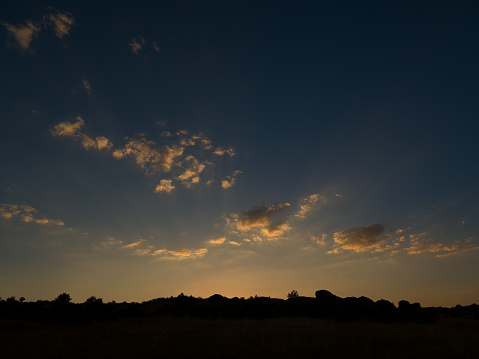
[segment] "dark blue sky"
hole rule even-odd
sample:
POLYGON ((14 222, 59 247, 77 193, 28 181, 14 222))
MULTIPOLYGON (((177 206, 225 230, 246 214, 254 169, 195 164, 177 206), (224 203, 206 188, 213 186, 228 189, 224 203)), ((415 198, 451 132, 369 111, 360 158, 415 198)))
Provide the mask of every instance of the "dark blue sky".
POLYGON ((417 300, 442 306, 475 300, 479 286, 470 273, 477 272, 479 192, 478 141, 478 119, 479 7, 474 1, 404 1, 390 2, 250 1, 72 2, 7 1, 0 4, 2 77, 0 84, 0 148, 2 163, 0 182, 0 266, 0 296, 52 297, 67 290, 80 299, 93 294, 114 299, 140 299, 183 292, 204 296, 208 294, 285 296, 293 287, 306 296, 323 287, 344 295, 364 295, 417 300), (156 276, 165 277, 162 287, 144 284, 156 276), (36 281, 48 279, 48 286, 32 285, 31 271, 36 281))

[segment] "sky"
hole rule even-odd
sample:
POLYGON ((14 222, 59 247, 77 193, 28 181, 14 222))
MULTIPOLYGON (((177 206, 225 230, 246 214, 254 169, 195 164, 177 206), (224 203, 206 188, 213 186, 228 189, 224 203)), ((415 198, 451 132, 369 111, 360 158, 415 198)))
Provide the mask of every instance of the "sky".
POLYGON ((93 295, 108 301, 140 301, 181 294, 205 297, 217 293, 230 297, 269 296, 284 299, 293 288, 304 296, 314 296, 315 290, 326 289, 342 297, 363 295, 373 299, 406 300, 428 306, 449 306, 479 303, 479 163, 478 159, 479 5, 474 1, 182 1, 147 2, 2 1, 0 5, 0 55, 3 75, 0 84, 0 297, 23 296, 26 300, 51 299, 66 291, 78 303, 93 295))

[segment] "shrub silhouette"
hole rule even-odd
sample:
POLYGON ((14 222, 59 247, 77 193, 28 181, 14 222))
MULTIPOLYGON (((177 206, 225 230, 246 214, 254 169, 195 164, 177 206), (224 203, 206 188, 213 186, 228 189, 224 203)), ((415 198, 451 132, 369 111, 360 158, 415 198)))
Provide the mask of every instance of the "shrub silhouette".
POLYGON ((298 298, 299 296, 298 292, 296 290, 292 290, 289 294, 288 292, 287 298, 289 299, 298 298))

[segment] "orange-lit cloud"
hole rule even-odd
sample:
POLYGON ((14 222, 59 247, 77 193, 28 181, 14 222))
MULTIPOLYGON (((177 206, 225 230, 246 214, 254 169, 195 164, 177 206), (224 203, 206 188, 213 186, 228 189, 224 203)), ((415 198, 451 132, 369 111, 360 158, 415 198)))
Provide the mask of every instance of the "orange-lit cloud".
POLYGON ((113 158, 120 159, 126 157, 130 157, 148 174, 167 172, 171 170, 175 159, 183 154, 184 147, 177 145, 172 145, 158 146, 154 141, 150 141, 143 137, 132 139, 121 149, 118 149, 113 152, 113 158))
POLYGON ((42 29, 42 26, 46 27, 50 26, 54 28, 56 36, 60 38, 69 35, 70 29, 74 25, 75 21, 71 13, 64 11, 62 11, 51 8, 54 12, 50 13, 42 18, 44 20, 37 23, 30 20, 26 20, 23 25, 15 25, 5 22, 1 22, 2 26, 6 29, 8 33, 15 41, 15 42, 22 50, 32 52, 30 45, 33 39, 36 38, 42 29))
POLYGON ((223 244, 225 242, 226 238, 224 237, 219 237, 221 238, 213 239, 209 240, 208 243, 209 244, 223 244))
POLYGON ((54 13, 51 13, 44 17, 44 18, 49 25, 53 26, 56 36, 61 39, 65 36, 69 35, 72 26, 74 25, 75 21, 71 13, 54 9, 54 13))
POLYGON ((205 248, 201 248, 199 249, 188 249, 170 250, 172 251, 162 249, 154 251, 152 254, 159 257, 159 258, 173 260, 197 259, 203 257, 207 254, 208 250, 205 248))
POLYGON ((144 239, 140 239, 136 242, 134 242, 127 245, 125 245, 121 248, 132 248, 137 247, 144 242, 146 241, 144 239))
POLYGON ((373 225, 348 229, 334 233, 333 237, 335 244, 335 246, 331 253, 338 253, 344 250, 351 250, 355 252, 362 252, 370 249, 379 246, 384 239, 380 236, 386 231, 382 224, 375 224, 373 225))
POLYGON ((236 185, 236 179, 237 175, 241 174, 243 172, 239 170, 236 170, 232 175, 228 176, 224 179, 222 180, 221 185, 223 189, 227 189, 232 187, 235 183, 236 185))
POLYGON ((87 149, 107 150, 111 149, 113 145, 106 137, 102 136, 98 136, 94 138, 89 137, 89 136, 81 131, 81 129, 84 125, 84 120, 79 116, 75 118, 76 122, 64 121, 53 127, 50 132, 53 136, 60 137, 71 137, 76 138, 80 140, 83 148, 87 149))
POLYGON ((157 193, 168 193, 172 192, 175 188, 174 184, 173 186, 172 184, 172 180, 170 179, 162 179, 161 181, 160 179, 160 184, 157 185, 154 192, 157 193))
POLYGON ((424 232, 419 234, 413 234, 409 236, 410 241, 409 245, 404 250, 409 254, 415 255, 425 253, 434 253, 438 257, 443 257, 455 254, 479 249, 479 245, 475 244, 472 237, 467 238, 463 240, 457 240, 450 245, 446 245, 440 242, 436 242, 429 237, 428 233, 424 232))
MULTIPOLYGON (((86 122, 78 115, 74 121, 64 121, 54 126, 50 131, 54 137, 69 137, 79 140, 84 149, 113 150, 112 155, 116 160, 130 159, 149 176, 163 176, 167 173, 169 178, 163 178, 155 189, 155 193, 169 193, 179 185, 190 188, 199 183, 212 184, 212 178, 203 178, 207 176, 211 176, 215 173, 210 169, 221 159, 213 155, 213 149, 212 140, 201 133, 192 134, 186 130, 179 130, 174 133, 164 130, 161 135, 162 143, 147 139, 145 134, 140 134, 136 137, 126 138, 126 145, 113 149, 113 145, 105 136, 90 137, 82 129, 86 122)), ((236 171, 223 182, 223 188, 231 187, 236 181, 236 176, 242 171, 236 171)), ((167 124, 161 121, 162 126, 167 124)))
MULTIPOLYGON (((130 250, 132 254, 136 255, 147 256, 145 255, 153 256, 159 259, 172 260, 196 259, 204 257, 208 251, 206 248, 192 249, 185 248, 176 250, 170 250, 161 248, 159 249, 152 245, 149 245, 147 241, 143 239, 139 239, 138 241, 122 246, 119 248, 130 250)), ((96 249, 103 249, 109 247, 114 247, 116 243, 110 243, 115 241, 113 239, 112 241, 102 242, 102 244, 105 243, 102 247, 96 249)), ((122 243, 121 240, 118 244, 122 243)))
POLYGON ((4 22, 1 23, 3 27, 5 27, 9 35, 14 38, 18 46, 23 50, 30 50, 30 45, 33 39, 38 36, 41 29, 42 28, 29 20, 25 20, 25 25, 21 25, 15 26, 15 25, 4 22))
POLYGON ((225 154, 229 154, 227 155, 234 156, 235 154, 235 152, 233 148, 230 148, 232 147, 226 149, 221 147, 217 147, 214 151, 213 154, 220 156, 224 155, 225 154))
POLYGON ((37 210, 31 206, 2 203, 0 205, 0 217, 9 220, 16 218, 16 217, 26 223, 49 224, 57 226, 63 226, 64 222, 58 219, 51 219, 43 217, 36 217, 37 210))
POLYGON ((203 163, 198 161, 194 156, 190 155, 185 158, 185 160, 179 165, 186 168, 184 170, 177 178, 177 180, 181 181, 184 186, 189 187, 194 184, 199 183, 201 174, 206 167, 206 165, 210 165, 212 163, 205 162, 203 163))
POLYGON ((76 122, 64 121, 53 127, 50 131, 53 136, 68 137, 81 137, 81 128, 84 124, 84 120, 79 116, 75 117, 76 122))
POLYGON ((141 49, 142 49, 144 44, 145 44, 145 40, 142 38, 141 38, 138 40, 134 38, 132 38, 131 42, 128 44, 134 54, 138 54, 141 49))
POLYGON ((319 206, 320 203, 326 203, 326 197, 324 196, 319 196, 319 194, 312 194, 301 201, 299 210, 295 216, 301 218, 305 218, 308 213, 319 206))
POLYGON ((290 230, 291 228, 286 220, 277 220, 277 216, 286 209, 290 207, 290 203, 284 203, 280 204, 270 204, 268 205, 264 204, 238 214, 232 214, 226 219, 229 226, 242 232, 256 231, 268 237, 277 237, 290 230))
POLYGON ((94 139, 87 136, 87 135, 83 134, 81 138, 82 144, 83 147, 88 150, 88 149, 107 150, 111 149, 113 145, 106 137, 102 136, 95 137, 94 139))

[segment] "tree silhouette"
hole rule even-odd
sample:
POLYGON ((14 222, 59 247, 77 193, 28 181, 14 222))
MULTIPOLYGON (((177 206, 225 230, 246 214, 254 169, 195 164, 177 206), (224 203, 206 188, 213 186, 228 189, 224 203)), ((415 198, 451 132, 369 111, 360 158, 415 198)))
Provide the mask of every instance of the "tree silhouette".
POLYGON ((292 290, 289 294, 288 292, 287 298, 289 299, 298 298, 299 296, 298 292, 296 290, 292 290))
POLYGON ((69 294, 65 293, 61 293, 63 294, 58 295, 54 302, 58 304, 67 304, 71 302, 71 298, 69 294))

